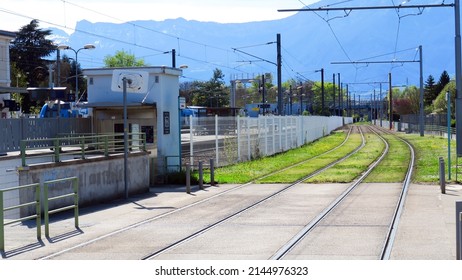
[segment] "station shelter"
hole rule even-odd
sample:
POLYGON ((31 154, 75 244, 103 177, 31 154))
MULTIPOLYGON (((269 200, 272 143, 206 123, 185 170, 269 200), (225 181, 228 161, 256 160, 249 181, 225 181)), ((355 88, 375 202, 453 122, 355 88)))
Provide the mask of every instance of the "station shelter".
MULTIPOLYGON (((113 91, 113 78, 114 71, 127 71, 127 73, 135 73, 139 72, 148 73, 146 92, 140 93, 126 92, 127 121, 129 128, 129 132, 143 132, 146 136, 147 148, 150 152, 151 174, 160 175, 174 168, 178 170, 181 164, 181 151, 179 110, 179 78, 182 74, 182 69, 160 66, 154 67, 110 68, 84 69, 83 73, 87 78, 88 101, 84 106, 92 109, 92 119, 93 133, 103 134, 108 133, 123 133, 124 122, 123 115, 123 93, 119 91, 113 91)), ((151 182, 157 178, 151 177, 151 182)))

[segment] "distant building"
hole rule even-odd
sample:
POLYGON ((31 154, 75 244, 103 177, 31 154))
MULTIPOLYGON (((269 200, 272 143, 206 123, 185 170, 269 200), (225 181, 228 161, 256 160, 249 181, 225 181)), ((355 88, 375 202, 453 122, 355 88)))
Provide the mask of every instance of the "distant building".
POLYGON ((10 54, 9 52, 10 42, 16 37, 14 32, 0 30, 0 109, 1 115, 0 113, 0 118, 7 118, 9 115, 9 108, 5 106, 4 100, 10 100, 10 95, 11 91, 10 86, 11 86, 10 73, 10 54))

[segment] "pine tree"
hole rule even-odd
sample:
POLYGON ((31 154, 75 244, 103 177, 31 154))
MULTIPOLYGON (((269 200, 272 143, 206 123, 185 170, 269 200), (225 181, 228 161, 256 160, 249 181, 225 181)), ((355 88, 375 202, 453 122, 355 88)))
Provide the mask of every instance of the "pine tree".
POLYGON ((426 82, 425 81, 424 96, 424 104, 425 106, 429 106, 433 104, 432 103, 435 97, 436 84, 435 83, 434 77, 431 75, 429 75, 426 82))
MULTIPOLYGON (((48 72, 45 58, 57 49, 55 48, 52 41, 45 38, 51 34, 51 30, 43 30, 38 28, 39 24, 38 20, 32 20, 29 24, 24 26, 16 33, 16 37, 13 41, 10 47, 10 54, 11 60, 21 72, 27 74, 27 82, 29 87, 34 87, 39 86, 43 83, 48 80, 48 72)), ((29 95, 25 95, 23 99, 22 108, 25 113, 29 113, 32 103, 29 95)))
POLYGON ((443 71, 438 82, 436 86, 437 90, 437 93, 434 99, 439 95, 444 88, 450 81, 450 77, 447 71, 443 71))

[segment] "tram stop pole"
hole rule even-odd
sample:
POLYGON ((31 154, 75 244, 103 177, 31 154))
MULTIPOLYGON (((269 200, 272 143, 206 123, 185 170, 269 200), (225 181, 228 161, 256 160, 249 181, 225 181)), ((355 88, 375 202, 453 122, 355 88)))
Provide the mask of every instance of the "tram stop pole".
POLYGON ((462 201, 456 201, 456 242, 457 260, 462 260, 462 201))

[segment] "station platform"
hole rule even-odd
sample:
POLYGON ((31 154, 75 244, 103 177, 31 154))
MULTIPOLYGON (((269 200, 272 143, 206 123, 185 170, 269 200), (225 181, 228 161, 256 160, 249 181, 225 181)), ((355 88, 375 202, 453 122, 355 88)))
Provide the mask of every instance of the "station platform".
MULTIPOLYGON (((172 186, 152 187, 148 193, 109 203, 80 209, 79 222, 79 228, 74 228, 74 219, 72 213, 56 214, 50 221, 50 236, 45 238, 42 224, 42 239, 37 241, 34 221, 9 226, 5 227, 5 252, 1 254, 3 260, 37 260, 46 258, 55 253, 70 249, 83 243, 92 243, 108 236, 137 226, 155 217, 174 211, 186 210, 191 205, 231 189, 237 185, 221 185, 219 186, 207 186, 204 190, 200 190, 197 186, 193 186, 191 194, 186 194, 184 186, 172 186)), ((462 185, 447 185, 445 194, 441 194, 439 185, 428 185, 412 184, 410 187, 391 256, 391 260, 456 260, 456 220, 455 205, 456 201, 462 201, 462 185)), ((84 260, 92 257, 90 253, 88 256, 81 256, 84 260)), ((106 256, 109 261, 117 256, 106 256)), ((132 240, 127 240, 127 248, 132 240)))

